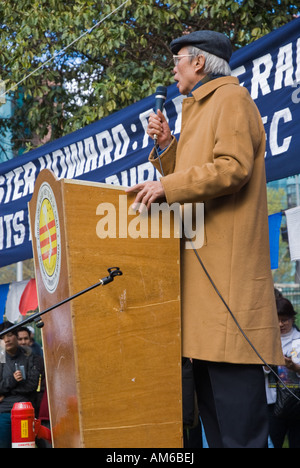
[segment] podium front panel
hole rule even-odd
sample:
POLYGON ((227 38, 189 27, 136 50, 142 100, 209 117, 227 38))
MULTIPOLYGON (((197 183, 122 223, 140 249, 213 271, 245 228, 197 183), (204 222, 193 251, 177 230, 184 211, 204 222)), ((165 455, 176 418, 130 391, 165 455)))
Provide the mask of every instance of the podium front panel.
MULTIPOLYGON (((107 268, 119 267, 123 274, 107 285, 98 287, 45 315, 43 337, 54 447, 130 447, 182 447, 181 338, 179 238, 174 236, 171 219, 170 238, 150 237, 152 217, 148 216, 148 237, 137 237, 142 223, 145 228, 145 220, 140 220, 130 212, 130 206, 134 199, 133 195, 127 196, 123 188, 72 180, 57 180, 45 170, 37 182, 37 192, 46 178, 54 193, 60 220, 60 277, 55 291, 49 292, 40 273, 36 232, 33 239, 40 309, 91 286, 108 274, 107 268)), ((30 208, 31 222, 33 226, 38 212, 38 196, 34 195, 30 208)))

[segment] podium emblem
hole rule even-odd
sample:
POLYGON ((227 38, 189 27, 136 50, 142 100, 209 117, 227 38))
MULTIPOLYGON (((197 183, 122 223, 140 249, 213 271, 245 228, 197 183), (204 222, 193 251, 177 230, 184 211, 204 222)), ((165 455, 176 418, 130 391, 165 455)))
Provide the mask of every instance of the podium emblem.
POLYGON ((45 182, 40 187, 37 200, 35 220, 35 232, 37 244, 37 251, 41 275, 45 286, 48 292, 52 293, 56 290, 58 283, 60 274, 61 264, 60 231, 59 219, 56 201, 54 194, 49 184, 45 182))

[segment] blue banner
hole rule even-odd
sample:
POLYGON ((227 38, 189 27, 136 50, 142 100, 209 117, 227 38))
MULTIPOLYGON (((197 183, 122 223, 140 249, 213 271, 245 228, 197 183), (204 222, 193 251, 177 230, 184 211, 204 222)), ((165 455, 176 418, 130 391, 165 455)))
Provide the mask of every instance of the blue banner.
MULTIPOLYGON (((148 118, 154 107, 154 94, 91 125, 0 165, 0 267, 32 257, 32 250, 27 205, 31 198, 37 176, 45 168, 52 170, 58 178, 72 178, 128 186, 147 180, 155 180, 160 176, 148 161, 148 155, 154 144, 146 132, 148 118)), ((298 155, 300 143, 300 20, 295 18, 292 22, 234 53, 230 64, 234 75, 238 77, 242 86, 246 86, 261 112, 266 131, 266 168, 268 181, 274 180, 300 173, 300 159, 298 155)), ((181 109, 182 97, 178 92, 176 84, 168 86, 168 95, 165 107, 166 114, 174 135, 179 136, 181 123, 181 109)))
POLYGON ((300 138, 300 17, 279 29, 272 32, 264 37, 245 47, 233 54, 231 64, 234 75, 238 77, 241 84, 247 88, 258 107, 264 123, 266 134, 266 163, 267 181, 277 180, 300 173, 300 160, 299 156, 300 138))

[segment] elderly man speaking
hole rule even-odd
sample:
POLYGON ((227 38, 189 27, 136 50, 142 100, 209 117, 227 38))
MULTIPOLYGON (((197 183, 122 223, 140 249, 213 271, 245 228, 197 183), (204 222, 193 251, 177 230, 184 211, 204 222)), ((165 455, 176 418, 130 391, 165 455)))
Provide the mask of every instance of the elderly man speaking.
POLYGON ((261 355, 268 364, 278 364, 283 362, 270 265, 265 170, 265 131, 258 109, 245 88, 240 86, 237 78, 231 76, 229 62, 232 52, 230 41, 224 34, 204 30, 188 34, 172 41, 170 46, 174 60, 174 77, 180 93, 186 96, 182 106, 182 126, 179 142, 175 139, 162 112, 150 115, 147 133, 158 142, 149 159, 162 174, 160 181, 145 182, 129 189, 137 193, 135 201, 150 207, 151 203, 164 199, 169 203, 204 203, 205 239, 203 247, 197 250, 186 249, 184 241, 181 247, 183 355, 192 359, 200 414, 203 422, 209 446, 213 448, 253 448, 266 447, 268 433, 267 410, 261 355), (244 337, 233 316, 237 321, 253 346, 244 337))

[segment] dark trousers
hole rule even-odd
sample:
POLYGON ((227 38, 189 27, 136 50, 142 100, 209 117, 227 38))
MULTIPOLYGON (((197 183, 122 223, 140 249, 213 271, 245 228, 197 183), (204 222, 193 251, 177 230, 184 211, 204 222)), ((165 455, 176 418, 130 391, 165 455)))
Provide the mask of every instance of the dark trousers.
POLYGON ((11 448, 11 414, 9 413, 0 413, 0 448, 11 448))
POLYGON ((270 430, 270 434, 271 440, 275 448, 282 448, 286 435, 288 439, 289 448, 300 448, 300 420, 291 421, 283 418, 279 418, 274 415, 274 405, 269 405, 268 408, 269 412, 270 430))
POLYGON ((268 430, 268 416, 264 376, 262 366, 258 365, 246 365, 210 362, 197 360, 193 360, 193 368, 200 416, 202 420, 209 448, 267 448, 268 430))

